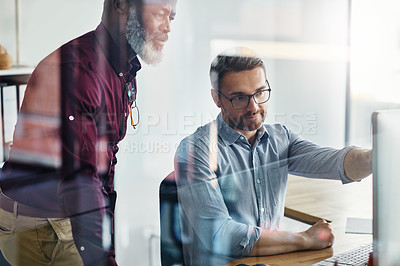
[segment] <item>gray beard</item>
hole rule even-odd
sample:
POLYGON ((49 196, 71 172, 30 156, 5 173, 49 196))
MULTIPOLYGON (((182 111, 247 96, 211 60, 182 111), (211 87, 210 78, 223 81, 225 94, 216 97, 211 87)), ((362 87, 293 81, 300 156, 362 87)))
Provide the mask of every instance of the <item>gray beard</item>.
POLYGON ((142 25, 140 24, 137 16, 136 7, 132 6, 129 12, 129 17, 127 23, 126 34, 126 38, 128 42, 131 47, 139 56, 146 64, 155 65, 161 62, 162 58, 162 49, 158 49, 154 47, 152 40, 155 36, 149 35, 146 34, 144 29, 142 25))

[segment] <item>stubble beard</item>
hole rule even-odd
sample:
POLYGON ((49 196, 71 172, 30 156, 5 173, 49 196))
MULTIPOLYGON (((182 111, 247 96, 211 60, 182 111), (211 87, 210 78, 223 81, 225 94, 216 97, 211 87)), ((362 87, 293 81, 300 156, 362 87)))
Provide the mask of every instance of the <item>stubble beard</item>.
POLYGON ((235 120, 228 114, 226 115, 228 122, 234 129, 237 129, 243 131, 254 131, 260 129, 265 119, 265 113, 262 109, 254 113, 252 112, 248 112, 238 117, 239 118, 235 120), (254 115, 258 113, 261 117, 261 122, 255 121, 254 121, 250 123, 245 123, 245 117, 248 116, 254 115))
POLYGON ((155 47, 153 39, 161 37, 157 34, 150 35, 146 34, 144 27, 140 23, 137 16, 136 7, 132 6, 129 12, 129 17, 127 22, 126 33, 126 38, 128 42, 131 47, 139 56, 146 64, 152 65, 156 65, 160 63, 162 59, 163 54, 162 47, 155 47))

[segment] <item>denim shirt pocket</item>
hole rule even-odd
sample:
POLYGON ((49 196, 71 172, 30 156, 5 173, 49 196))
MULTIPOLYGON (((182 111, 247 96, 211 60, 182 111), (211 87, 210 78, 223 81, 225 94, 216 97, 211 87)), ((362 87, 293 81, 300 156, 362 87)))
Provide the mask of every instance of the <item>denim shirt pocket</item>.
POLYGON ((288 162, 284 161, 269 167, 267 172, 268 174, 268 183, 269 187, 268 188, 269 192, 272 197, 272 202, 274 206, 281 205, 278 203, 284 202, 285 198, 287 180, 288 172, 288 162))

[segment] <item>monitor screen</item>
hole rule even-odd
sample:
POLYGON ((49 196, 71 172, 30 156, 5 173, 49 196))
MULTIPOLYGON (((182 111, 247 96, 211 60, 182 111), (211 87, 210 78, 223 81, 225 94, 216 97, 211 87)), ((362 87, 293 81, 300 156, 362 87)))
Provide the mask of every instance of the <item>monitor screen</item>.
POLYGON ((400 110, 386 110, 376 112, 372 114, 373 136, 373 228, 374 240, 373 244, 374 248, 373 255, 374 261, 374 265, 400 265, 400 168, 400 110))

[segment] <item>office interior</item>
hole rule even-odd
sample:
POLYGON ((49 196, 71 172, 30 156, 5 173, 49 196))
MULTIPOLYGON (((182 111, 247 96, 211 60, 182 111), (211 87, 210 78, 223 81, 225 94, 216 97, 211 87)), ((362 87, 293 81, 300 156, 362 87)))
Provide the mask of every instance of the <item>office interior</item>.
MULTIPOLYGON (((372 148, 371 115, 374 110, 400 108, 400 3, 395 0, 203 0, 178 0, 176 17, 172 24, 172 30, 165 48, 163 61, 157 67, 145 65, 138 74, 138 105, 140 109, 140 121, 138 129, 129 128, 126 137, 120 144, 115 182, 118 198, 116 210, 116 250, 117 260, 120 265, 160 265, 159 244, 159 184, 173 169, 173 159, 177 145, 186 136, 194 132, 197 127, 215 119, 219 111, 212 101, 208 72, 211 61, 220 52, 233 46, 245 46, 255 49, 266 62, 267 75, 272 91, 266 123, 283 123, 307 139, 322 145, 338 148, 348 145, 372 148)), ((0 0, 0 43, 20 65, 34 67, 44 57, 64 43, 95 28, 100 22, 103 0, 0 0)), ((17 114, 12 108, 6 107, 15 103, 14 94, 5 92, 4 109, 9 110, 5 115, 5 139, 10 141, 17 114)))

